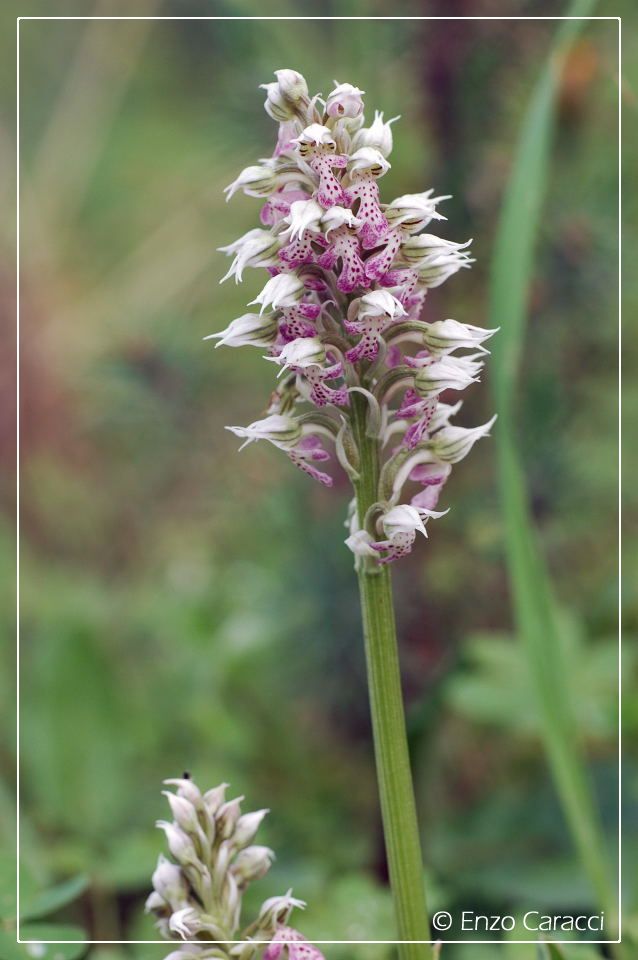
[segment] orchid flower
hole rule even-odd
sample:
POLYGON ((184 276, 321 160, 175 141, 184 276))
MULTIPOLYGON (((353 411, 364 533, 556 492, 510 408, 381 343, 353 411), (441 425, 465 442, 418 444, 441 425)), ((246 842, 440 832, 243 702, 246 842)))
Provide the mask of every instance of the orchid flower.
POLYGON ((448 511, 438 512, 412 504, 403 504, 393 507, 383 514, 380 521, 386 539, 371 543, 372 549, 386 555, 378 562, 385 564, 407 555, 411 551, 417 532, 427 537, 425 522, 431 518, 439 518, 448 511))

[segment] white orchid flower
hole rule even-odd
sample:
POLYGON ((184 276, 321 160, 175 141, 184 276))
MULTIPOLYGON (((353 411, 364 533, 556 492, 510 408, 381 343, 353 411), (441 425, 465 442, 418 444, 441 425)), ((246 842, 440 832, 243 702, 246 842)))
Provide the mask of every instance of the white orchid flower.
POLYGON ((252 442, 260 440, 266 440, 282 450, 291 450, 300 442, 302 435, 302 428, 294 418, 278 414, 273 414, 263 419, 256 421, 246 427, 230 426, 225 428, 237 436, 245 439, 245 443, 241 446, 240 450, 252 442))
POLYGON ((476 348, 485 353, 489 352, 480 345, 495 334, 499 328, 487 329, 468 324, 464 324, 452 319, 446 319, 432 322, 428 324, 423 332, 423 344, 433 353, 446 353, 453 350, 463 348, 476 348))
POLYGON ((385 315, 391 319, 397 319, 406 315, 406 310, 398 299, 387 290, 376 290, 362 296, 358 302, 356 312, 357 319, 385 315))
POLYGON ((478 380, 477 375, 483 366, 482 362, 473 357, 459 357, 445 356, 417 369, 414 380, 414 389, 423 398, 433 396, 447 389, 461 390, 478 380))
POLYGON ((400 250, 400 257, 411 266, 419 266, 429 257, 457 254, 464 257, 468 255, 459 253, 471 244, 472 239, 460 244, 431 234, 419 234, 415 236, 408 236, 402 243, 400 250))
POLYGON ((278 325, 272 314, 255 314, 247 313, 233 320, 225 330, 206 336, 203 340, 218 339, 215 348, 220 346, 239 347, 244 346, 269 347, 276 341, 278 330, 278 325))
POLYGON ((313 123, 306 127, 298 137, 291 141, 298 145, 299 152, 302 157, 314 148, 322 146, 327 147, 331 150, 336 149, 336 142, 331 130, 327 127, 317 123, 313 123))
POLYGON ((430 443, 431 450, 438 460, 449 463, 457 463, 467 455, 478 440, 488 435, 491 428, 497 418, 495 414, 486 424, 473 428, 466 428, 450 425, 446 426, 433 437, 430 443))
POLYGON ((407 533, 414 533, 418 532, 427 538, 427 532, 422 518, 417 508, 410 505, 401 504, 392 508, 382 516, 381 522, 385 535, 390 539, 398 534, 407 533))
POLYGON ((235 254, 231 267, 219 282, 222 283, 230 277, 234 275, 236 284, 242 281, 244 268, 249 267, 257 268, 278 265, 278 253, 282 243, 269 231, 257 228, 250 231, 238 240, 227 246, 218 248, 219 251, 229 254, 235 254))
POLYGON ((291 241, 302 237, 307 229, 318 234, 321 230, 321 220, 326 212, 315 199, 293 201, 290 207, 290 213, 283 221, 289 225, 285 232, 291 241))
POLYGON ((349 174, 360 173, 369 173, 375 177, 383 176, 391 167, 391 164, 379 150, 372 147, 365 146, 356 150, 350 157, 347 168, 349 174))
POLYGON ((262 160, 256 165, 252 165, 244 169, 234 181, 224 189, 227 202, 239 190, 243 191, 246 195, 256 197, 268 197, 277 187, 277 178, 275 161, 271 159, 262 160))
POLYGON ((422 193, 401 195, 384 208, 385 217, 392 227, 401 227, 404 232, 412 233, 421 230, 433 219, 442 220, 446 219, 442 214, 438 213, 436 207, 438 203, 450 198, 450 196, 432 197, 434 191, 431 189, 422 193))
POLYGON ((289 890, 286 895, 268 898, 262 905, 260 909, 257 924, 261 927, 267 928, 280 926, 286 923, 293 909, 305 909, 306 903, 303 901, 292 897, 292 890, 289 890))
POLYGON ((290 367, 303 369, 313 365, 322 365, 326 358, 325 347, 320 338, 316 337, 306 337, 296 339, 285 345, 277 356, 264 358, 281 365, 279 376, 290 367))
POLYGON ((362 221, 349 209, 342 206, 337 205, 329 207, 327 210, 322 211, 322 216, 320 225, 323 233, 328 237, 331 232, 343 226, 355 229, 361 225, 362 221))
POLYGON ((454 251, 447 254, 439 254, 426 258, 419 266, 415 267, 419 280, 426 288, 434 288, 439 286, 446 280, 460 270, 469 268, 474 261, 462 253, 454 251))
POLYGON ((344 543, 356 557, 370 557, 377 558, 378 554, 374 549, 372 545, 374 541, 371 535, 366 530, 358 529, 353 532, 345 539, 344 543))
POLYGON ((282 273, 270 279, 261 292, 249 305, 256 304, 261 304, 260 314, 270 305, 275 309, 291 306, 301 299, 304 292, 304 283, 293 273, 282 273))

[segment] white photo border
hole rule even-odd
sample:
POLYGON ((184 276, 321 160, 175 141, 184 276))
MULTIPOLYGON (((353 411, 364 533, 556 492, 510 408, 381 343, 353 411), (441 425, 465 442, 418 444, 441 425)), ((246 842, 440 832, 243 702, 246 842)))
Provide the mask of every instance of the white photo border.
MULTIPOLYGON (((22 21, 93 21, 133 21, 142 20, 165 21, 263 21, 330 21, 334 20, 411 21, 562 21, 567 20, 616 21, 618 25, 618 489, 618 787, 618 938, 602 940, 506 940, 511 944, 550 944, 597 945, 622 943, 622 647, 622 498, 622 277, 622 16, 570 16, 378 16, 362 17, 352 16, 332 17, 310 16, 69 16, 21 16, 16 18, 16 572, 16 803, 16 943, 28 945, 81 944, 87 945, 161 945, 168 949, 175 940, 27 940, 20 937, 20 621, 20 463, 20 156, 20 25, 22 21)), ((384 940, 313 940, 313 944, 334 945, 469 944, 503 945, 504 941, 479 939, 463 940, 439 940, 426 941, 384 940)), ((183 940, 178 943, 203 945, 203 941, 183 940)), ((224 944, 241 944, 243 940, 230 940, 224 944)))

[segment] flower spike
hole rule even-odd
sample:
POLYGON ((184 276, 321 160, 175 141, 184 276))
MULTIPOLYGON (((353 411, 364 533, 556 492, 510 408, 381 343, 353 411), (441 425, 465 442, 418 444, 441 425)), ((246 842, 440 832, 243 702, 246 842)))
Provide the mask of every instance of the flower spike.
POLYGON ((146 911, 155 917, 157 928, 166 939, 189 942, 169 955, 164 960, 230 960, 233 956, 246 960, 276 960, 288 944, 298 946, 298 960, 325 960, 319 950, 288 925, 292 911, 305 908, 305 903, 293 897, 290 889, 285 895, 265 899, 255 920, 241 931, 244 891, 268 872, 275 857, 270 848, 252 843, 267 810, 241 814, 242 797, 224 802, 226 783, 203 794, 186 774, 183 778, 165 781, 168 785, 177 786, 177 792, 164 791, 175 821, 158 821, 157 825, 165 831, 173 861, 161 854, 152 877, 153 890, 146 902, 146 911))
MULTIPOLYGON (((211 337, 218 346, 258 346, 277 368, 276 387, 264 417, 245 427, 228 427, 247 444, 263 439, 282 451, 298 469, 328 487, 334 478, 317 467, 331 456, 324 444, 334 443, 335 459, 356 489, 361 479, 362 459, 357 445, 355 415, 363 395, 368 401, 366 435, 376 442, 382 459, 375 528, 352 516, 347 544, 360 565, 386 564, 409 554, 419 534, 427 537, 427 522, 443 515, 436 507, 452 469, 489 430, 494 421, 471 429, 450 422, 462 405, 444 402, 447 391, 459 392, 477 382, 489 352, 484 344, 498 331, 422 314, 428 291, 473 264, 469 240, 458 242, 428 231, 446 220, 439 207, 451 197, 436 195, 432 188, 383 202, 378 185, 391 165, 394 117, 386 121, 378 110, 366 125, 363 91, 351 83, 336 81, 326 98, 310 94, 305 78, 293 69, 281 69, 265 85, 267 114, 279 125, 272 156, 244 169, 226 191, 229 200, 237 191, 262 200, 261 224, 221 250, 233 258, 225 277, 241 283, 248 268, 268 270, 267 283, 252 303, 260 310, 242 315, 211 337)), ((268 861, 264 851, 246 857, 245 872, 260 871, 268 861)), ((185 843, 181 834, 170 833, 169 843, 185 843)), ((177 923, 188 926, 192 919, 186 915, 177 923)), ((287 949, 293 959, 294 937, 287 949)))

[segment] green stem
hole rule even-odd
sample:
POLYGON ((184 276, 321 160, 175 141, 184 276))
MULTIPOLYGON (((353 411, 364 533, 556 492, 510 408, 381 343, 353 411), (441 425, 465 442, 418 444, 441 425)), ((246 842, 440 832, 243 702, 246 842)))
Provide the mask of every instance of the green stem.
MULTIPOLYGON (((358 574, 360 591, 375 755, 387 859, 399 941, 421 941, 404 943, 399 948, 400 960, 425 960, 431 956, 429 924, 425 896, 422 859, 405 724, 390 573, 387 567, 369 569, 362 563, 358 574)), ((356 486, 357 509, 361 524, 369 507, 376 502, 379 472, 379 443, 366 435, 367 402, 363 396, 352 396, 352 425, 360 456, 360 479, 356 486)))

